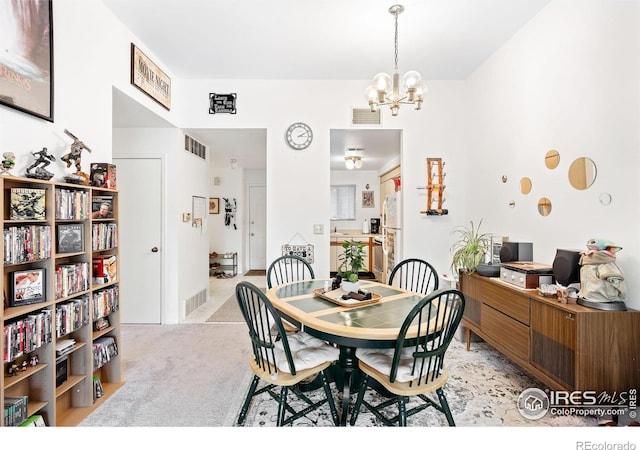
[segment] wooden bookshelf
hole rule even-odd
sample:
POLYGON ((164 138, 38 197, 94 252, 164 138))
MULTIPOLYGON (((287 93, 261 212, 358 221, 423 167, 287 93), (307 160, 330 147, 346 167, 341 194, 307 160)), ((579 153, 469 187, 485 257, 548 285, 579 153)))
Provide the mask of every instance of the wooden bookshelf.
MULTIPOLYGON (((3 373, 0 379, 0 401, 3 405, 5 397, 28 396, 28 415, 41 414, 47 426, 73 426, 78 424, 124 384, 122 373, 122 357, 119 352, 120 344, 118 219, 118 191, 75 184, 8 176, 2 176, 0 180, 0 208, 5 236, 0 246, 4 256, 3 274, 0 281, 5 297, 12 295, 11 273, 44 269, 44 298, 40 303, 10 306, 6 300, 0 312, 0 323, 4 329, 24 319, 33 327, 50 319, 49 328, 37 335, 42 337, 40 345, 22 352, 9 350, 10 343, 6 337, 2 338, 3 373), (45 218, 11 219, 11 188, 45 190, 45 218), (110 354, 109 360, 97 369, 94 365, 94 340, 105 337, 113 338, 117 354, 110 354), (93 261, 95 257, 114 258, 116 262, 108 281, 96 283, 93 276, 93 261), (77 245, 61 247, 64 252, 58 253, 58 230, 72 229, 78 232, 81 242, 77 245), (95 198, 104 199, 111 199, 111 213, 105 217, 94 217, 92 209, 99 203, 95 198), (61 356, 56 354, 56 344, 65 339, 73 339, 75 344, 72 350, 61 356), (93 376, 99 376, 103 389, 103 396, 94 399, 93 376), (94 331, 93 322, 100 317, 107 317, 110 326, 99 331, 94 331), (12 231, 8 238, 7 229, 28 227, 29 232, 23 235, 12 231), (33 244, 32 226, 37 228, 39 240, 33 244), (14 260, 22 258, 23 247, 29 249, 26 260, 14 260), (9 369, 16 364, 18 373, 9 375, 9 369), (108 229, 108 237, 95 235, 108 229), (22 370, 22 361, 27 361, 26 369, 22 370), (57 379, 58 372, 67 374, 57 379), (106 303, 108 298, 108 307, 97 307, 106 303)), ((12 336, 12 342, 20 342, 17 336, 12 336)), ((5 426, 3 419, 0 426, 5 426)))

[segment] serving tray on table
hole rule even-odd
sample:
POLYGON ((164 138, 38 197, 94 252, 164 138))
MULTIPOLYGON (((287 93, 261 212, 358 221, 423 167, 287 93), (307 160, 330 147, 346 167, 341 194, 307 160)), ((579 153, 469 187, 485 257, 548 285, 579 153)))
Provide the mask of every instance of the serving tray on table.
POLYGON ((315 296, 322 298, 343 307, 355 307, 362 306, 374 303, 379 302, 381 298, 381 295, 375 293, 371 293, 372 296, 371 299, 364 300, 350 299, 346 300, 342 299, 343 294, 344 295, 349 293, 341 288, 340 288, 324 293, 322 288, 318 288, 313 290, 315 296))

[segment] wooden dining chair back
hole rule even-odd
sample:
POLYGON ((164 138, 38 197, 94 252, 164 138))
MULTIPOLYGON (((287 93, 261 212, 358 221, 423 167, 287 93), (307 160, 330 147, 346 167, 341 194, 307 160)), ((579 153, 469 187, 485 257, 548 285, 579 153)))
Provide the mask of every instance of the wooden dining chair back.
POLYGON ((400 330, 395 348, 384 349, 357 348, 356 353, 359 367, 364 375, 350 421, 351 425, 355 425, 361 406, 365 407, 386 425, 407 426, 407 418, 427 408, 432 407, 444 414, 449 425, 456 426, 443 389, 448 379, 448 370, 444 364, 445 354, 462 318, 465 302, 463 294, 456 289, 440 289, 426 296, 409 312, 400 330), (379 402, 364 400, 365 394, 368 388, 373 388, 383 399, 379 402), (416 405, 407 410, 407 404, 412 400, 416 400, 416 405), (432 395, 433 391, 437 395, 437 399, 432 395))
POLYGON ((306 260, 301 257, 292 255, 284 255, 274 260, 270 265, 267 271, 267 285, 269 289, 275 286, 289 282, 306 280, 315 278, 314 272, 311 266, 306 260))
POLYGON ((244 281, 236 286, 236 297, 242 314, 247 325, 252 347, 250 366, 254 374, 251 384, 238 417, 238 424, 243 425, 253 397, 265 393, 278 402, 277 426, 287 425, 310 412, 328 404, 334 424, 338 425, 338 416, 330 387, 328 383, 327 370, 339 357, 339 350, 332 346, 303 332, 288 336, 285 330, 279 313, 273 306, 261 289, 249 282, 244 281), (315 401, 299 390, 298 383, 311 377, 319 377, 324 391, 324 396, 315 401), (289 393, 293 393, 304 406, 295 410, 289 402, 289 393), (257 388, 262 381, 262 387, 257 388))
POLYGON ((396 265, 389 276, 388 284, 426 295, 438 289, 439 287, 439 277, 435 268, 429 263, 421 259, 412 258, 403 260, 396 265))

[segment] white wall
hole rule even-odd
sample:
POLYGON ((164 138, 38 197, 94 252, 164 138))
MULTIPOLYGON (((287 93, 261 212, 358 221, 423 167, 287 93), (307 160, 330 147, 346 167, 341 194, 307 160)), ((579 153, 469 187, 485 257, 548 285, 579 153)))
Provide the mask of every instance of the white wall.
POLYGON ((637 2, 556 0, 552 2, 499 51, 469 78, 469 139, 471 143, 466 170, 470 185, 483 188, 469 189, 465 218, 475 220, 484 219, 483 230, 508 235, 512 240, 533 242, 535 261, 552 263, 557 248, 585 250, 586 241, 593 236, 606 238, 623 247, 616 260, 625 274, 629 295, 627 306, 640 308, 640 246, 636 224, 640 214, 638 170, 639 166, 640 122, 639 101, 640 7, 637 2), (592 187, 582 191, 575 190, 568 182, 567 170, 573 160, 583 156, 591 158, 597 166, 597 177, 592 187), (560 152, 560 165, 555 171, 545 168, 544 155, 550 148, 560 152), (551 214, 544 218, 537 213, 537 200, 547 196, 553 204, 551 214), (534 182, 532 192, 526 196, 519 193, 519 179, 526 176, 534 182), (613 200, 609 206, 600 205, 599 196, 604 192, 611 194, 613 200), (501 175, 508 175, 508 183, 500 182, 501 175), (515 209, 508 206, 509 200, 515 201, 515 209))
MULTIPOLYGON (((368 81, 283 81, 261 80, 191 80, 183 89, 184 95, 175 101, 185 104, 182 128, 210 128, 212 119, 206 107, 189 109, 185 106, 203 103, 209 92, 238 93, 238 114, 215 116, 215 126, 221 128, 265 128, 267 132, 267 262, 281 254, 281 247, 298 232, 316 247, 314 269, 323 274, 329 272, 330 186, 329 152, 330 130, 348 128, 350 106, 363 106, 362 92, 368 81), (314 141, 307 150, 293 151, 285 144, 284 133, 287 127, 295 121, 303 121, 311 126, 314 132, 314 141), (313 235, 313 224, 324 224, 325 235, 313 235)), ((407 226, 406 242, 411 244, 405 250, 406 256, 421 256, 432 260, 439 271, 447 271, 450 263, 448 236, 452 224, 460 222, 464 216, 464 197, 465 183, 463 170, 466 159, 466 112, 466 83, 457 81, 432 81, 428 98, 421 112, 406 107, 394 119, 388 111, 383 111, 383 127, 403 130, 402 162, 406 195, 405 222, 407 226), (426 157, 443 157, 456 178, 447 189, 453 199, 449 216, 428 219, 418 213, 425 208, 424 192, 414 188, 426 184, 426 157)))

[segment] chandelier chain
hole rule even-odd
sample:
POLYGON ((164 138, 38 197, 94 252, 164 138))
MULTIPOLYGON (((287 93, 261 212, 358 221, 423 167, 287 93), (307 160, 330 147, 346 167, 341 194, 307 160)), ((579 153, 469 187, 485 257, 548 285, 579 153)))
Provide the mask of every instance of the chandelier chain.
POLYGON ((395 12, 395 35, 394 39, 395 45, 395 70, 397 73, 398 69, 398 16, 399 12, 395 12))

